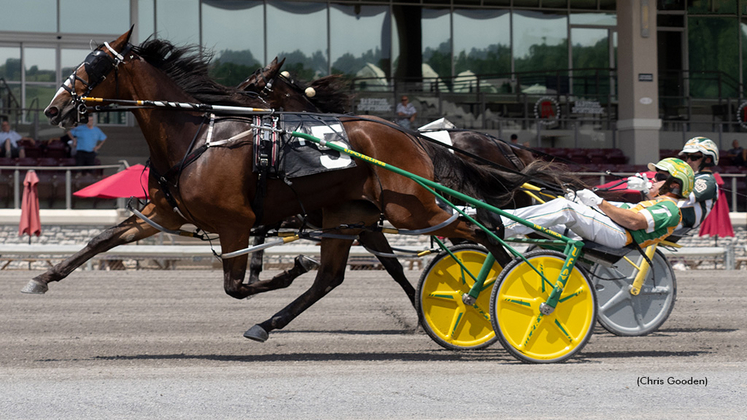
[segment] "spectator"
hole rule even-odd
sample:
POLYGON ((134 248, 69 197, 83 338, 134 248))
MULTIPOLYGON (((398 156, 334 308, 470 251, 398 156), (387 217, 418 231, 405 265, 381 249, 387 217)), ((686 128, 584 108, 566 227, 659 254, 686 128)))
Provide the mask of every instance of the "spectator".
POLYGON ((94 118, 92 115, 85 126, 78 126, 70 130, 68 134, 73 139, 72 148, 76 150, 75 157, 77 166, 91 166, 95 165, 95 160, 98 151, 104 143, 107 137, 99 128, 94 126, 94 118))
POLYGON ((517 145, 518 143, 518 135, 516 134, 511 134, 510 138, 511 144, 517 145))
POLYGON ((396 123, 407 129, 411 129, 417 115, 417 111, 413 104, 409 103, 409 98, 403 95, 401 98, 401 103, 397 105, 396 110, 398 118, 396 123))
POLYGON ((726 153, 732 160, 733 165, 738 166, 747 166, 747 150, 740 147, 737 139, 734 139, 732 143, 732 148, 726 153))
POLYGON ((34 140, 28 137, 23 137, 15 131, 11 129, 8 121, 3 121, 1 125, 0 136, 0 142, 3 144, 0 156, 16 158, 16 157, 25 158, 25 152, 23 148, 18 142, 24 140, 29 141, 34 144, 34 140))

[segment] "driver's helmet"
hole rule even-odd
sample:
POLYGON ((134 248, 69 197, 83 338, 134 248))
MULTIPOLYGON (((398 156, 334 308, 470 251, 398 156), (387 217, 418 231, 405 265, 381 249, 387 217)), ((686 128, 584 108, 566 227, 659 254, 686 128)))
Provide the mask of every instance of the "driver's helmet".
POLYGON ((665 185, 668 187, 672 178, 679 180, 682 186, 681 188, 669 189, 669 191, 684 198, 689 196, 693 189, 694 179, 694 173, 691 167, 685 162, 677 158, 666 158, 655 164, 650 163, 648 166, 651 171, 661 170, 670 173, 670 178, 665 185))
POLYGON ((680 153, 680 156, 691 153, 701 153, 705 156, 711 156, 713 164, 708 164, 703 161, 703 166, 713 166, 718 165, 719 159, 719 150, 717 145, 710 139, 706 137, 694 137, 688 140, 680 153))

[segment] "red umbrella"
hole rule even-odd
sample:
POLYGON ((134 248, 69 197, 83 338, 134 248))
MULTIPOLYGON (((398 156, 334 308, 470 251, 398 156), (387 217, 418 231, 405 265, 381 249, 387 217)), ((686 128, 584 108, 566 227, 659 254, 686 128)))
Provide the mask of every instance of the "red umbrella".
MULTIPOLYGON (((735 237, 734 232, 729 215, 729 208, 725 192, 721 189, 719 189, 719 198, 711 211, 707 217, 703 222, 700 228, 699 236, 730 237, 735 237)), ((721 187, 725 183, 718 173, 714 173, 718 186, 721 187)))
POLYGON ((106 199, 135 197, 142 199, 147 198, 147 194, 149 169, 140 164, 136 164, 126 169, 99 181, 75 192, 74 195, 78 197, 93 197, 106 199))
POLYGON ((26 175, 24 181, 24 187, 22 201, 21 217, 19 227, 19 237, 25 234, 29 234, 29 242, 32 235, 40 236, 41 230, 39 203, 37 187, 39 180, 34 170, 29 170, 26 175))

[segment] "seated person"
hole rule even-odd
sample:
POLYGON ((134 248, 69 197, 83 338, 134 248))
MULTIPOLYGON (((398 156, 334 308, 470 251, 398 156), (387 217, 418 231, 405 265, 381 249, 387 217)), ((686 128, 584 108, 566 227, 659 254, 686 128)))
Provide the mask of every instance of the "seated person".
MULTIPOLYGON (((687 142, 679 154, 680 158, 688 164, 695 173, 694 177, 693 190, 688 196, 678 202, 682 216, 682 220, 677 230, 684 228, 683 233, 691 229, 698 228, 706 218, 717 201, 719 192, 717 183, 712 171, 713 166, 718 165, 719 159, 719 150, 717 145, 711 140, 705 137, 694 137, 687 142)), ((637 174, 636 176, 628 178, 628 188, 638 190, 644 193, 645 198, 650 199, 649 190, 650 184, 644 175, 637 174)))
POLYGON ((1 123, 0 134, 0 156, 14 158, 18 157, 22 158, 25 157, 25 151, 19 142, 23 140, 28 141, 34 144, 34 140, 28 137, 23 137, 14 130, 12 130, 8 121, 4 121, 1 123))
MULTIPOLYGON (((650 189, 654 199, 636 204, 620 203, 616 205, 604 200, 588 189, 569 193, 565 197, 558 198, 547 203, 514 210, 506 211, 525 220, 551 229, 562 234, 567 228, 572 234, 565 235, 592 241, 611 248, 622 248, 634 241, 643 248, 662 241, 673 232, 681 220, 681 214, 677 205, 677 201, 689 195, 693 188, 694 174, 690 166, 681 160, 674 158, 668 158, 649 166, 657 171, 655 181, 650 189)), ((506 237, 533 233, 533 229, 506 217, 502 217, 506 237)))
POLYGON ((727 153, 728 156, 732 158, 732 164, 735 166, 745 166, 747 163, 747 150, 739 146, 738 140, 734 139, 732 143, 732 148, 727 153))

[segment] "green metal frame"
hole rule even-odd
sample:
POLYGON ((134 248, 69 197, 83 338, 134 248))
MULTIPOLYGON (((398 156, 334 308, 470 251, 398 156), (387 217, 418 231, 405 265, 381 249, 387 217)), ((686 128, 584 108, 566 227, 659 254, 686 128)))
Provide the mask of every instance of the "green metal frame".
MULTIPOLYGON (((493 239, 499 243, 513 255, 525 261, 542 279, 546 283, 552 286, 553 290, 545 303, 546 307, 555 308, 559 300, 568 279, 581 253, 583 242, 569 238, 544 227, 527 221, 481 201, 422 177, 358 152, 343 147, 333 142, 329 142, 304 133, 293 131, 290 135, 308 140, 321 145, 406 177, 414 181, 440 199, 469 221, 482 229, 493 239), (554 284, 545 277, 543 273, 534 266, 504 240, 500 238, 483 225, 460 209, 438 192, 443 192, 467 203, 472 206, 493 212, 533 229, 545 235, 555 239, 554 243, 565 245, 564 253, 567 257, 558 278, 554 284)), ((476 279, 475 283, 468 294, 475 299, 483 289, 484 283, 491 268, 495 261, 494 256, 489 253, 476 279)), ((463 270, 468 271, 460 262, 463 270)), ((468 274, 474 278, 473 273, 468 274)))

